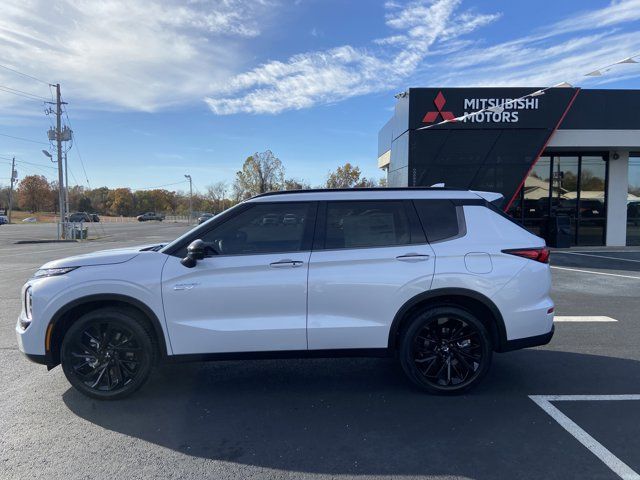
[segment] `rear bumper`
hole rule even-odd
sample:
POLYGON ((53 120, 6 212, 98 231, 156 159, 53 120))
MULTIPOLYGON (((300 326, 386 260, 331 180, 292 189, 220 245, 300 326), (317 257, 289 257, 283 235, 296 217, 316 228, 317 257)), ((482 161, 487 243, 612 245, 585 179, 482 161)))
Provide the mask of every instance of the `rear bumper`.
POLYGON ((555 328, 553 324, 551 329, 548 333, 540 335, 529 337, 522 338, 511 340, 506 341, 500 351, 505 352, 526 348, 544 345, 548 344, 551 340, 554 334, 555 328))

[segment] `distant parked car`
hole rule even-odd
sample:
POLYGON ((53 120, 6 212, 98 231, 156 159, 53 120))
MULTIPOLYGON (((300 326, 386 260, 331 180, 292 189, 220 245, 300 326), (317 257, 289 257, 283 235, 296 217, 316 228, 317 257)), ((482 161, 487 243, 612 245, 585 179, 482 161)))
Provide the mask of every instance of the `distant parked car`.
POLYGON ((164 219, 164 215, 155 213, 156 212, 147 212, 145 213, 140 215, 136 217, 139 222, 150 221, 150 220, 163 221, 164 219))
POLYGON ((71 222, 75 223, 86 222, 92 222, 92 218, 88 213, 84 212, 75 212, 68 216, 68 221, 71 222))
POLYGON ((198 218, 198 224, 202 224, 203 223, 211 218, 213 218, 215 215, 211 213, 204 213, 199 217, 198 218))
POLYGON ((92 222, 100 222, 100 219, 98 215, 94 213, 90 214, 89 214, 92 222))
POLYGON ((9 223, 7 217, 3 215, 0 215, 0 225, 7 224, 9 223))
POLYGON ((24 219, 23 218, 22 222, 29 223, 35 223, 37 222, 37 218, 35 217, 28 217, 24 219))

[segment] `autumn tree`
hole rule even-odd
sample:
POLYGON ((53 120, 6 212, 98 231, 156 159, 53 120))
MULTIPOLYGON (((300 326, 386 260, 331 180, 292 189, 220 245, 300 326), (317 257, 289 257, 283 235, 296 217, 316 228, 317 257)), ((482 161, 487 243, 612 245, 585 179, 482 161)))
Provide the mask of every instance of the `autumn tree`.
POLYGON ((376 181, 365 177, 361 177, 360 167, 354 166, 348 162, 337 168, 334 172, 330 172, 326 183, 326 187, 331 189, 346 188, 355 188, 376 187, 376 181))
POLYGON ((285 190, 306 190, 311 188, 310 185, 303 180, 293 178, 289 178, 284 181, 283 188, 285 190))
POLYGON ((51 186, 45 177, 41 175, 31 175, 23 178, 19 185, 17 190, 19 206, 24 210, 27 210, 32 212, 41 211, 51 206, 51 197, 52 191, 51 186))
POLYGON ((258 194, 281 189, 284 183, 284 168, 281 161, 269 150, 261 153, 256 152, 245 160, 241 171, 237 172, 233 188, 234 197, 238 200, 245 199, 258 194))
POLYGON ((117 189, 109 191, 107 200, 108 210, 111 215, 130 215, 133 211, 133 194, 129 188, 117 188, 117 189))

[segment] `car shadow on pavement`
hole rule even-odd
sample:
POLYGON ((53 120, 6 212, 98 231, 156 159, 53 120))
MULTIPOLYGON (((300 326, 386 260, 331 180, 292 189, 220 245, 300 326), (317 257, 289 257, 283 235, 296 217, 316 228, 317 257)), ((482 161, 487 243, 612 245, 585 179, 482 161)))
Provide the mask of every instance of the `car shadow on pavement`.
POLYGON ((640 363, 632 360, 538 349, 495 355, 492 369, 482 385, 470 394, 454 397, 428 396, 408 384, 393 359, 350 359, 276 360, 166 365, 158 368, 147 385, 130 399, 112 402, 93 401, 70 389, 62 397, 68 408, 78 416, 104 428, 192 456, 287 471, 334 475, 457 475, 475 478, 578 478, 586 472, 607 477, 611 473, 529 399, 529 394, 605 394, 640 393, 640 363))

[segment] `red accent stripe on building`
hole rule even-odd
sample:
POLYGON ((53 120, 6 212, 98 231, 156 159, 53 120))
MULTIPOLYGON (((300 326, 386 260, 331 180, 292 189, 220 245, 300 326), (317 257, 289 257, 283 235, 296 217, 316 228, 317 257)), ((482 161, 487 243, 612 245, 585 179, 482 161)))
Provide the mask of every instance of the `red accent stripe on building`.
POLYGON ((581 89, 578 87, 575 92, 568 104, 565 110, 551 133, 548 137, 543 146, 532 163, 529 169, 522 180, 518 188, 504 209, 505 212, 507 212, 511 206, 515 199, 520 193, 521 190, 524 186, 525 182, 547 147, 552 137, 556 132, 559 128, 574 102, 581 89))

